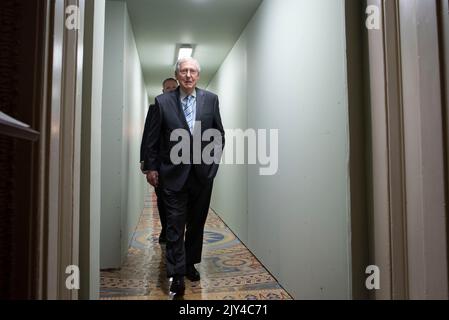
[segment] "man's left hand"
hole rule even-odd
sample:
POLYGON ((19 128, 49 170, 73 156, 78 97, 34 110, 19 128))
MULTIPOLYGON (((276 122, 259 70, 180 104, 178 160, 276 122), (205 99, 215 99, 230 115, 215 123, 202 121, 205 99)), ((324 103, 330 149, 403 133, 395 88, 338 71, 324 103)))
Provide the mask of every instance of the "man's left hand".
POLYGON ((147 180, 149 184, 156 188, 157 188, 159 184, 158 177, 158 172, 156 171, 149 171, 146 175, 147 180))

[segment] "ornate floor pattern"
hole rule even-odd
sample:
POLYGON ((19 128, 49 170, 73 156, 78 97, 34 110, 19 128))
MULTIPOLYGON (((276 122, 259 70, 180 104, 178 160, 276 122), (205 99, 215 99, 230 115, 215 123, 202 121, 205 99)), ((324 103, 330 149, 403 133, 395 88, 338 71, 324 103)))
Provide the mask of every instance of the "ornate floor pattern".
MULTIPOLYGON (((234 235, 214 212, 210 211, 206 222, 202 263, 196 266, 202 277, 199 282, 191 282, 186 279, 186 291, 183 300, 288 300, 293 299, 277 282, 248 250, 234 235)), ((101 282, 100 297, 104 300, 169 300, 174 298, 169 295, 169 281, 166 277, 165 262, 165 246, 161 246, 158 242, 160 227, 155 195, 152 191, 145 199, 145 208, 133 237, 126 261, 121 270, 101 271, 101 282)))

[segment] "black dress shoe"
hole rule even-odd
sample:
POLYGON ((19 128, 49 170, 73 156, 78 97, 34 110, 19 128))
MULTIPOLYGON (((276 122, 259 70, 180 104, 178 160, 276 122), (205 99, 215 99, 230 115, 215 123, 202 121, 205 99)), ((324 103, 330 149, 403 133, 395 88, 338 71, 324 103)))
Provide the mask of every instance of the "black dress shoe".
POLYGON ((174 275, 173 280, 170 286, 170 292, 176 295, 177 296, 183 296, 185 291, 185 287, 184 278, 183 276, 175 276, 174 275))
POLYGON ((187 266, 186 271, 186 277, 191 281, 199 281, 200 279, 200 274, 192 264, 191 266, 187 266))

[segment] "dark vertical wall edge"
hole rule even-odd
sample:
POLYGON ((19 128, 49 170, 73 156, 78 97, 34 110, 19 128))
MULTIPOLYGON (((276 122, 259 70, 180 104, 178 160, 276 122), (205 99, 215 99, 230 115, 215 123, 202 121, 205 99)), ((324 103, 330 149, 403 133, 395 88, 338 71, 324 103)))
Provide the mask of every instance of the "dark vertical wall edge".
POLYGON ((367 191, 367 174, 369 165, 367 161, 367 128, 369 124, 366 117, 367 109, 366 99, 364 94, 365 86, 366 59, 364 49, 364 44, 367 38, 364 29, 364 1, 356 0, 345 0, 346 22, 347 69, 348 79, 348 89, 350 144, 350 171, 351 237, 352 271, 352 299, 368 299, 369 295, 365 286, 365 272, 369 259, 367 191))

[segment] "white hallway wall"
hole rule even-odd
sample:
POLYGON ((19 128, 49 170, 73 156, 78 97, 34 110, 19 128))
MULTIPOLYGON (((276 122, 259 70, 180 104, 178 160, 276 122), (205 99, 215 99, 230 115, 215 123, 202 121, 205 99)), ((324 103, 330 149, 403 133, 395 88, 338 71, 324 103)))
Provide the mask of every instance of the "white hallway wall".
POLYGON ((140 172, 140 145, 145 113, 148 107, 148 96, 144 83, 140 62, 130 21, 125 3, 120 1, 111 1, 107 0, 106 6, 105 48, 102 123, 102 186, 101 231, 101 257, 100 262, 101 268, 119 268, 126 255, 134 231, 143 208, 143 199, 145 184, 144 176, 140 172))
POLYGON ((144 177, 140 170, 140 151, 141 141, 146 114, 149 105, 148 96, 132 27, 127 8, 125 14, 125 82, 124 96, 125 106, 125 113, 123 137, 124 137, 123 152, 124 157, 123 162, 126 181, 124 181, 122 192, 125 197, 123 205, 126 211, 122 211, 122 224, 126 237, 122 236, 122 255, 126 256, 129 245, 130 246, 136 227, 144 206, 144 192, 148 186, 144 177))
POLYGON ((207 89, 217 93, 220 97, 222 118, 226 128, 279 129, 279 170, 275 176, 259 176, 259 166, 222 165, 215 184, 212 206, 269 270, 296 299, 351 299, 350 240, 348 110, 345 46, 344 0, 264 0, 262 4, 207 89))

